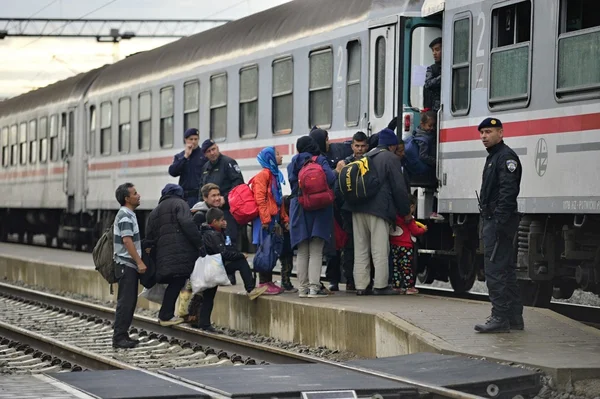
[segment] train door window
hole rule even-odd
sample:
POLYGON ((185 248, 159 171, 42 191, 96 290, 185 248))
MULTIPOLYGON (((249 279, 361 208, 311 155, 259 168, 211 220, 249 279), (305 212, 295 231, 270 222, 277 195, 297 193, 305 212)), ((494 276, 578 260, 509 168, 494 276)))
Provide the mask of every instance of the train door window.
POLYGON ((39 123, 39 136, 40 140, 39 151, 39 157, 40 163, 46 163, 48 158, 48 126, 47 117, 41 117, 39 123))
POLYGON ((386 41, 385 37, 381 36, 376 39, 375 58, 375 88, 374 105, 375 115, 379 117, 383 116, 385 110, 386 68, 386 41))
POLYGON ((66 148, 67 132, 67 113, 62 113, 61 116, 61 125, 59 133, 60 134, 59 138, 60 146, 61 159, 64 158, 66 148))
POLYGON ((272 69, 272 130, 274 134, 288 134, 292 132, 293 118, 293 61, 291 57, 273 60, 272 69))
POLYGON ((119 153, 130 153, 131 131, 131 102, 130 98, 123 98, 119 100, 119 128, 118 149, 119 153))
POLYGON ((23 165, 27 164, 27 124, 28 123, 24 122, 19 124, 19 142, 20 164, 23 165))
POLYGON ((8 127, 3 127, 1 131, 1 135, 0 140, 2 151, 2 166, 6 168, 9 164, 9 146, 8 127))
POLYGON ((409 85, 410 91, 410 105, 415 108, 422 109, 426 107, 430 108, 434 106, 433 101, 438 99, 437 88, 439 85, 435 77, 427 82, 427 69, 433 69, 435 63, 432 50, 429 46, 434 40, 442 36, 442 32, 439 26, 419 26, 413 29, 411 36, 411 45, 409 85))
POLYGON ((210 98, 210 137, 214 140, 225 140, 227 135, 227 74, 219 74, 211 77, 210 98))
POLYGON ((138 147, 139 151, 149 151, 151 144, 151 92, 144 92, 139 95, 138 102, 138 147))
POLYGON ((111 130, 112 122, 112 106, 111 102, 105 102, 101 104, 100 138, 100 154, 105 156, 111 154, 111 140, 112 128, 111 130))
POLYGON ((15 167, 18 163, 18 129, 16 124, 10 127, 10 135, 11 157, 11 165, 15 167))
POLYGON ((97 115, 96 107, 92 105, 89 109, 89 125, 88 148, 88 153, 92 158, 95 154, 96 134, 97 115))
POLYGON ((184 131, 190 128, 194 128, 199 129, 199 80, 187 82, 184 85, 184 131))
POLYGON ((55 114, 50 117, 50 159, 53 163, 58 160, 58 116, 55 114))
POLYGON ((174 144, 174 89, 172 86, 161 89, 160 94, 160 148, 172 148, 174 144))
POLYGON ((37 145, 38 147, 37 126, 37 120, 34 119, 29 122, 29 164, 36 164, 37 162, 38 150, 37 145))
POLYGON ((564 98, 570 95, 592 94, 597 96, 600 88, 600 4, 597 0, 562 0, 560 7, 560 19, 559 26, 557 66, 557 80, 556 87, 557 97, 564 98))
POLYGON ((70 111, 69 114, 68 138, 67 148, 69 157, 74 155, 75 145, 75 115, 73 111, 70 111))
POLYGON ((489 103, 491 108, 504 105, 512 107, 527 106, 529 96, 531 61, 530 57, 532 16, 531 1, 525 1, 494 9, 492 13, 492 47, 490 59, 489 103))
POLYGON ((310 68, 309 99, 309 127, 318 126, 322 128, 328 128, 332 126, 333 84, 333 54, 331 48, 310 52, 310 68))
POLYGON ((360 80, 361 68, 361 43, 357 40, 348 42, 347 47, 347 55, 346 100, 346 126, 358 126, 360 118, 361 92, 360 80))
POLYGON ((455 114, 467 114, 469 109, 470 101, 470 75, 471 59, 470 55, 471 43, 471 20, 470 15, 468 17, 459 19, 454 22, 453 31, 452 72, 452 99, 451 97, 452 111, 455 114))
POLYGON ((239 120, 240 138, 256 138, 258 131, 258 66, 254 65, 240 70, 239 115, 239 120))

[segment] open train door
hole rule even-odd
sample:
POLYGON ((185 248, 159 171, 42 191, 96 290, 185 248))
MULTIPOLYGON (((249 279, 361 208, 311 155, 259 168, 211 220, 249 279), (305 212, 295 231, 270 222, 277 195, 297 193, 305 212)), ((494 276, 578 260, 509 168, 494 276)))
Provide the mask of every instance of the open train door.
POLYGON ((387 126, 395 115, 394 111, 395 107, 396 93, 396 59, 395 50, 397 46, 396 42, 397 38, 397 17, 394 16, 383 21, 376 21, 370 28, 369 73, 369 129, 371 134, 376 133, 387 126))
POLYGON ((75 107, 70 107, 67 113, 61 114, 61 133, 60 140, 61 156, 63 161, 64 171, 63 190, 67 198, 67 209, 69 213, 73 213, 75 206, 75 198, 77 183, 77 172, 76 168, 77 164, 74 159, 75 149, 75 107))

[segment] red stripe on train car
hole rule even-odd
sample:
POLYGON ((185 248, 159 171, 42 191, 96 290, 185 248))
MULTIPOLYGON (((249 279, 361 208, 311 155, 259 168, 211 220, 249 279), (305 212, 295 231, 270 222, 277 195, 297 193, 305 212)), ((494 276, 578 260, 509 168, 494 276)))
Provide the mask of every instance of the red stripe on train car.
MULTIPOLYGON (((600 113, 587 114, 570 116, 511 122, 503 123, 504 137, 517 137, 547 134, 566 133, 600 129, 600 113)), ((453 142, 475 140, 479 140, 479 133, 476 126, 442 129, 440 133, 440 142, 453 142)))

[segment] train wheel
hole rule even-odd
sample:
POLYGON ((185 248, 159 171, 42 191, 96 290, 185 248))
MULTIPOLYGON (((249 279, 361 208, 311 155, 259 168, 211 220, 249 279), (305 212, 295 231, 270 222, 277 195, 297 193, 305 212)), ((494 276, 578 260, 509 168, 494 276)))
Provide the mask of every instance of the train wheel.
POLYGON ((570 299, 573 294, 575 290, 578 287, 576 282, 572 280, 566 280, 560 282, 558 286, 553 288, 552 297, 556 299, 570 299))
POLYGON ((546 281, 536 282, 529 280, 518 280, 518 284, 520 289, 521 300, 523 305, 537 307, 546 308, 549 306, 553 292, 553 285, 551 281, 546 281))
POLYGON ((423 284, 431 284, 434 282, 435 278, 434 272, 432 267, 431 266, 428 262, 424 262, 422 261, 419 265, 419 272, 417 275, 418 281, 423 284))
POLYGON ((469 291, 473 286, 479 269, 478 262, 483 262, 480 256, 477 256, 475 249, 464 246, 459 256, 454 260, 450 261, 449 279, 453 289, 457 293, 463 293, 469 291))

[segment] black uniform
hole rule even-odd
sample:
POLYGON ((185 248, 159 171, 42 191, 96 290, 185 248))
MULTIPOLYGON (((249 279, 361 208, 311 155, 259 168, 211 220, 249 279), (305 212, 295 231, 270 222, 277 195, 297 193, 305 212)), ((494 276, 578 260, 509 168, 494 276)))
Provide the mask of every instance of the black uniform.
MULTIPOLYGON (((522 324, 522 315, 523 307, 521 303, 516 276, 516 266, 514 262, 514 240, 519 224, 519 217, 517 211, 517 197, 519 193, 522 172, 522 168, 519 158, 515 152, 502 141, 487 150, 489 154, 484 165, 480 197, 480 205, 483 222, 482 237, 484 245, 485 273, 486 281, 492 306, 492 316, 496 318, 497 324, 506 326, 509 321, 511 328, 522 324)), ((477 326, 475 330, 482 331, 477 326)))
POLYGON ((209 162, 205 163, 203 170, 200 187, 209 183, 213 183, 219 186, 221 194, 224 198, 225 202, 221 209, 224 211, 226 220, 228 225, 227 232, 231 240, 231 245, 235 248, 237 244, 238 228, 237 223, 229 211, 228 194, 233 188, 241 184, 245 183, 240 169, 236 161, 230 157, 220 154, 215 163, 209 162))

